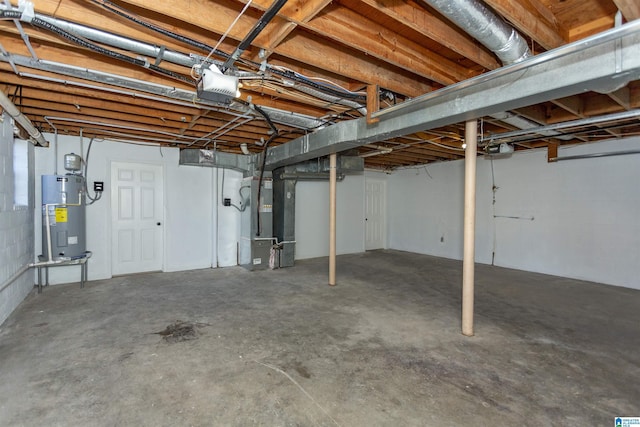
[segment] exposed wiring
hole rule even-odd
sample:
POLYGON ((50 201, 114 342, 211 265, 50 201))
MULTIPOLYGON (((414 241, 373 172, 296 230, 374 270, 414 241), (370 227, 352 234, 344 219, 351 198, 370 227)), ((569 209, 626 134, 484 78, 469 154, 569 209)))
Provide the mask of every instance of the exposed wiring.
POLYGON ((218 48, 222 42, 227 36, 228 34, 235 25, 240 18, 245 12, 249 7, 253 0, 249 0, 244 7, 225 32, 221 37, 213 49, 209 53, 200 66, 204 66, 204 63, 208 61, 212 54, 218 50, 218 48))
POLYGON ((84 174, 84 186, 85 194, 91 202, 87 204, 90 205, 101 199, 103 192, 95 192, 95 197, 92 197, 89 193, 87 185, 88 175, 88 170, 90 154, 91 150, 95 137, 91 137, 87 150, 86 158, 84 162, 85 163, 84 174))
POLYGON ((439 147, 456 151, 459 151, 464 152, 465 150, 461 148, 452 147, 447 145, 438 143, 433 141, 428 140, 424 140, 421 142, 425 142, 439 147))
MULTIPOLYGON (((59 27, 37 17, 35 17, 30 21, 33 26, 49 31, 79 46, 89 49, 106 56, 138 66, 143 67, 178 80, 192 84, 194 82, 185 76, 149 63, 144 60, 130 57, 121 53, 103 47, 71 33, 59 27)), ((12 19, 21 18, 22 12, 15 10, 4 10, 0 12, 0 18, 8 18, 12 19)))
MULTIPOLYGON (((238 192, 241 200, 240 205, 240 207, 232 203, 229 205, 235 208, 240 212, 244 212, 245 211, 248 204, 244 202, 244 198, 242 194, 242 190, 245 188, 250 188, 250 186, 246 185, 244 185, 239 188, 238 192)), ((224 205, 224 201, 225 197, 224 198, 225 180, 225 170, 223 167, 223 171, 221 185, 221 201, 222 205, 224 205)))
MULTIPOLYGON (((274 124, 268 115, 261 107, 257 106, 258 105, 251 104, 252 108, 264 117, 272 131, 273 132, 272 137, 277 136, 279 132, 278 131, 274 124)), ((266 148, 266 143, 265 145, 265 150, 266 148)))
POLYGON ((316 77, 311 77, 303 76, 297 73, 289 68, 282 66, 277 66, 273 65, 275 66, 271 66, 272 71, 273 69, 287 72, 304 77, 306 79, 323 82, 340 90, 341 91, 354 95, 358 95, 366 97, 366 91, 356 91, 358 92, 351 91, 341 86, 336 83, 324 78, 316 77))
MULTIPOLYGON (((215 49, 211 46, 191 38, 172 32, 143 20, 137 17, 130 12, 123 8, 114 4, 108 0, 91 0, 91 1, 116 14, 135 23, 191 46, 207 52, 215 51, 212 53, 224 59, 229 59, 231 55, 223 51, 215 49)), ((353 100, 358 100, 364 102, 366 97, 363 92, 352 92, 347 90, 332 82, 331 85, 315 82, 312 78, 308 77, 286 68, 266 64, 266 70, 281 77, 307 85, 313 88, 335 96, 353 100)), ((247 59, 239 58, 239 62, 255 70, 261 70, 262 64, 247 59)))
POLYGON ((261 192, 263 179, 266 163, 267 149, 269 145, 278 135, 277 129, 266 142, 262 153, 262 160, 258 182, 257 199, 256 207, 257 219, 257 225, 256 236, 260 238, 261 230, 261 221, 260 208, 261 192))
POLYGON ((267 89, 275 92, 279 95, 286 95, 288 99, 294 99, 297 101, 304 102, 320 108, 331 109, 335 111, 343 113, 347 111, 352 111, 357 109, 336 103, 340 100, 329 101, 295 90, 291 90, 291 86, 287 86, 287 84, 277 79, 241 79, 243 82, 243 87, 253 89, 256 91, 261 91, 261 89, 267 89))
MULTIPOLYGON (((128 20, 164 35, 184 43, 208 52, 214 48, 206 44, 163 28, 140 19, 125 9, 107 0, 90 0, 94 3, 97 4, 110 11, 128 20)), ((216 55, 226 59, 231 55, 219 50, 214 52, 216 55)))

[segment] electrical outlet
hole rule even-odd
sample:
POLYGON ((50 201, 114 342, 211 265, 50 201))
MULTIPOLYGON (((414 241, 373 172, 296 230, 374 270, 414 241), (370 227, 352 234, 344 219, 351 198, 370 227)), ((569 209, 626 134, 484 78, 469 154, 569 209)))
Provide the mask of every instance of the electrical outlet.
POLYGON ((224 198, 223 203, 224 206, 231 206, 231 199, 229 198, 224 198))
POLYGON ((94 181, 93 185, 94 187, 94 192, 102 192, 104 188, 104 183, 100 181, 94 181))

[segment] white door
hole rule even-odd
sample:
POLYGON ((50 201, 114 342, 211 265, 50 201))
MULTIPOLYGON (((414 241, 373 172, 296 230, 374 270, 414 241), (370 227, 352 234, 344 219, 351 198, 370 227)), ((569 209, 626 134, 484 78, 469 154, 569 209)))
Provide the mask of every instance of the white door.
POLYGON ((386 244, 386 182, 382 180, 370 179, 365 179, 365 249, 369 250, 385 248, 386 244))
POLYGON ((162 167, 157 165, 130 163, 112 162, 111 169, 112 252, 112 275, 118 275, 161 270, 163 257, 163 186, 162 167))

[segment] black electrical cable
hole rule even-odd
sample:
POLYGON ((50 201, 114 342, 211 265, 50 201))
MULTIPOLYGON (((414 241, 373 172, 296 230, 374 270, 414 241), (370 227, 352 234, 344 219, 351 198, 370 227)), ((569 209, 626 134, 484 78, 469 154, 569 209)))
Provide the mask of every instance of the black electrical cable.
MULTIPOLYGON (((131 57, 103 47, 66 31, 59 27, 39 18, 35 17, 29 22, 34 26, 51 32, 72 42, 73 43, 109 57, 149 69, 156 72, 190 84, 195 83, 192 79, 169 70, 164 69, 153 64, 148 64, 146 61, 131 57)), ((22 12, 13 10, 4 10, 0 12, 0 18, 9 19, 18 19, 22 17, 22 12)))
POLYGON ((261 233, 261 223, 260 206, 261 192, 263 179, 266 163, 267 149, 269 145, 278 135, 277 131, 271 135, 271 136, 266 142, 264 146, 260 171, 258 182, 257 200, 256 204, 257 222, 256 237, 260 237, 261 233))
MULTIPOLYGON (((211 46, 191 38, 180 35, 144 21, 136 17, 124 9, 107 0, 92 0, 92 2, 128 20, 164 35, 207 52, 210 52, 215 49, 211 46)), ((346 99, 365 101, 366 96, 336 89, 324 84, 318 83, 306 77, 292 71, 285 71, 272 67, 267 64, 267 68, 271 73, 306 85, 331 95, 346 99)), ((261 64, 250 60, 239 58, 238 61, 255 69, 259 69, 261 64)), ((217 49, 212 53, 227 60, 232 55, 217 49)))
POLYGON ((0 18, 7 19, 20 19, 22 16, 22 12, 15 10, 4 10, 0 11, 0 18))
MULTIPOLYGON (((213 47, 211 46, 188 37, 183 36, 177 33, 172 32, 163 28, 147 22, 136 17, 125 9, 118 6, 107 0, 100 1, 98 0, 92 0, 93 3, 97 4, 121 17, 164 35, 189 45, 196 47, 205 51, 212 51, 213 47)), ((214 54, 226 59, 232 56, 221 50, 215 50, 214 54)))
MULTIPOLYGON (((211 52, 214 47, 198 41, 164 29, 160 27, 146 22, 130 14, 117 9, 117 6, 107 0, 92 0, 92 2, 128 20, 164 35, 207 52, 211 52)), ((336 89, 325 84, 318 83, 304 76, 292 71, 286 70, 281 70, 267 65, 267 68, 271 73, 296 82, 301 83, 330 95, 345 99, 360 101, 365 101, 366 96, 336 89)), ((160 68, 150 64, 148 67, 160 73, 192 83, 192 81, 186 80, 178 74, 160 68)), ((2 17, 8 19, 21 19, 22 13, 18 11, 2 11, 2 17)), ((239 58, 238 60, 242 63, 256 69, 260 68, 261 64, 247 59, 239 58)), ((223 51, 217 49, 212 53, 227 60, 231 55, 223 51)), ((140 66, 145 66, 144 61, 140 66)))
POLYGON ((257 200, 256 207, 257 219, 257 223, 256 236, 259 237, 261 233, 261 227, 260 204, 261 192, 263 179, 266 163, 267 149, 270 143, 279 135, 279 131, 271 120, 267 113, 263 110, 259 106, 253 105, 253 108, 263 116, 267 122, 271 129, 273 133, 264 145, 262 156, 262 160, 258 182, 257 200))
POLYGON ((276 135, 280 133, 266 112, 260 107, 252 103, 252 107, 260 114, 264 117, 267 122, 273 133, 273 135, 276 135))
MULTIPOLYGON (((244 203, 244 198, 242 194, 242 189, 251 187, 247 185, 243 185, 239 188, 238 193, 241 199, 240 203, 240 207, 230 202, 230 206, 234 207, 236 209, 240 212, 244 212, 246 209, 247 205, 248 204, 244 203)), ((223 168, 222 180, 221 189, 221 201, 224 206, 224 202, 225 196, 224 198, 225 180, 225 168, 223 168)))
POLYGON ((223 73, 234 64, 234 63, 240 56, 251 44, 269 22, 275 17, 279 10, 283 7, 287 0, 275 0, 241 42, 233 53, 230 58, 228 58, 222 66, 221 70, 223 73))

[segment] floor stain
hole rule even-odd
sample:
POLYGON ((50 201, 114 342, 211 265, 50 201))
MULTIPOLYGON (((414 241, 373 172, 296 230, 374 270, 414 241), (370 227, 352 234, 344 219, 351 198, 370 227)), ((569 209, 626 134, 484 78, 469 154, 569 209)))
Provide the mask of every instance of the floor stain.
POLYGON ((161 335, 164 340, 169 343, 175 343, 185 341, 198 339, 199 335, 198 329, 209 325, 202 323, 185 322, 180 320, 177 320, 170 324, 163 330, 158 332, 153 332, 156 334, 161 335))

